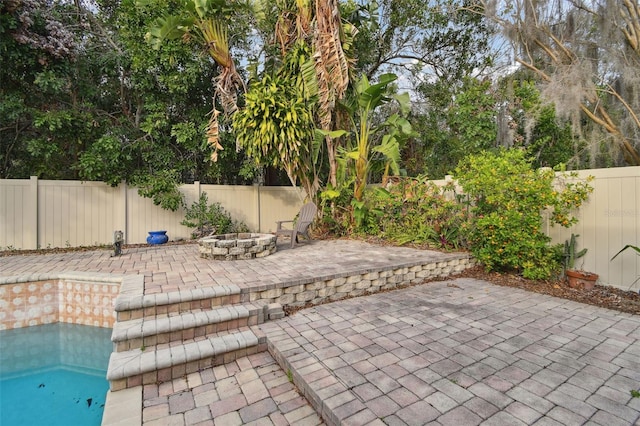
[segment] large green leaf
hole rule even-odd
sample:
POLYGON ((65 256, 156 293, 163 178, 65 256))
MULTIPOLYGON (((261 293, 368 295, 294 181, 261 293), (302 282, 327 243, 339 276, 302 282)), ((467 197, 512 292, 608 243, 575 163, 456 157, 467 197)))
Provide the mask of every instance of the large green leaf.
POLYGON ((384 135, 381 144, 373 147, 372 150, 373 152, 377 152, 381 154, 385 157, 389 164, 394 175, 399 174, 400 150, 398 141, 395 136, 391 135, 384 135))
POLYGON ((636 251, 639 256, 640 254, 640 247, 632 245, 625 245, 622 249, 611 258, 612 261, 614 259, 623 252, 628 249, 631 249, 636 251))
POLYGON ((182 37, 194 23, 194 19, 189 17, 169 16, 157 18, 145 36, 145 38, 154 50, 159 50, 162 44, 166 40, 173 40, 182 37))

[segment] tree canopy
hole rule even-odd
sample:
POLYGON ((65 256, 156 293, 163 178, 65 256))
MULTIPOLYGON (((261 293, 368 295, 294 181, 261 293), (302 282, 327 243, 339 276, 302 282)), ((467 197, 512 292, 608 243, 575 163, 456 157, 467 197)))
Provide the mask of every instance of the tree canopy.
POLYGON ((386 0, 368 1, 346 0, 94 0, 10 0, 0 6, 0 178, 28 178, 101 180, 116 185, 126 181, 167 209, 182 205, 176 186, 182 182, 247 184, 253 182, 263 169, 280 170, 314 198, 320 189, 357 188, 390 172, 438 178, 451 171, 465 154, 506 146, 526 149, 538 165, 579 167, 640 164, 640 96, 639 11, 637 2, 625 0, 514 1, 507 10, 488 0, 386 0), (406 115, 399 114, 398 104, 390 103, 364 115, 350 107, 362 94, 363 80, 373 87, 384 81, 385 100, 406 91, 412 100, 406 115), (367 134, 367 154, 356 169, 352 152, 361 144, 361 128, 375 129, 367 134), (497 70, 495 57, 512 53, 520 68, 506 72, 497 70), (511 39, 514 51, 503 51, 499 39, 511 39), (390 72, 399 78, 388 81, 390 72))
POLYGON ((484 6, 488 16, 501 27, 505 35, 513 41, 517 62, 532 73, 540 84, 544 99, 555 104, 558 112, 571 121, 575 133, 585 137, 596 154, 605 145, 610 156, 621 157, 627 165, 640 165, 640 96, 637 89, 640 83, 640 6, 637 1, 627 0, 618 1, 610 0, 540 0, 532 1, 517 0, 509 3, 509 8, 501 8, 496 1, 487 1, 484 6))

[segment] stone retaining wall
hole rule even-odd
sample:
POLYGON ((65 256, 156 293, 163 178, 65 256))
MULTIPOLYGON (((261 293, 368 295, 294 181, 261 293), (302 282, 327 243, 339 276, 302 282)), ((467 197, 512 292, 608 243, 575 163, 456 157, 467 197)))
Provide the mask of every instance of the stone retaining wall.
POLYGON ((250 291, 250 301, 263 301, 267 303, 277 303, 283 306, 299 307, 307 305, 314 305, 346 298, 375 293, 380 291, 393 289, 413 284, 417 284, 427 279, 449 276, 475 266, 476 262, 471 256, 445 261, 365 273, 333 278, 285 287, 276 287, 260 291, 250 291))
POLYGON ((203 238, 198 241, 200 256, 204 258, 216 260, 240 260, 265 257, 276 252, 276 236, 271 234, 243 233, 235 233, 212 236, 203 238))

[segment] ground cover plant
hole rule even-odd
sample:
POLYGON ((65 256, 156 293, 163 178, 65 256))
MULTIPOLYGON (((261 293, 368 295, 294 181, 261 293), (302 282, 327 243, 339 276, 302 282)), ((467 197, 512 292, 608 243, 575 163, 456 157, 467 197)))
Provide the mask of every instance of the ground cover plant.
POLYGON ((411 178, 395 178, 383 187, 372 188, 366 192, 362 204, 366 206, 366 215, 359 219, 353 210, 353 202, 350 193, 342 193, 340 197, 333 199, 330 208, 325 207, 322 228, 335 236, 354 235, 373 237, 394 244, 416 244, 431 248, 456 249, 467 249, 490 271, 513 272, 529 279, 549 279, 561 273, 563 260, 561 247, 551 244, 551 239, 543 231, 543 215, 547 215, 550 224, 568 227, 578 222, 573 214, 588 197, 592 189, 588 181, 578 179, 575 173, 556 173, 550 169, 535 169, 522 150, 501 150, 496 152, 489 151, 466 157, 455 170, 458 188, 452 183, 440 188, 425 177, 411 178))
POLYGON ((369 235, 378 235, 396 244, 402 245, 407 243, 424 244, 430 247, 446 249, 460 249, 466 247, 466 241, 460 230, 466 218, 465 206, 453 199, 451 192, 447 198, 447 188, 441 188, 429 181, 425 177, 397 179, 384 190, 372 191, 369 195, 369 201, 372 211, 377 212, 377 221, 368 224, 366 231, 369 235))
POLYGON ((339 197, 331 198, 332 203, 324 202, 323 218, 317 228, 319 234, 332 237, 347 236, 372 240, 382 243, 400 245, 411 244, 423 247, 449 250, 466 248, 466 238, 460 231, 466 218, 466 206, 456 201, 454 193, 450 191, 450 187, 442 188, 429 181, 425 175, 417 178, 405 177, 394 177, 383 187, 371 187, 364 194, 364 199, 360 203, 363 207, 360 211, 366 210, 366 214, 362 215, 359 221, 352 199, 352 194, 348 189, 341 192, 339 197))

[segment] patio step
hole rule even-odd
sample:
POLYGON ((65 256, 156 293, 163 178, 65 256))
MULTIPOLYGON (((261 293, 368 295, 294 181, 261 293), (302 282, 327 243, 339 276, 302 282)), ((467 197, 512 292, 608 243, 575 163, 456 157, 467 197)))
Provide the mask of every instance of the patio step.
POLYGON ((117 321, 114 325, 111 339, 114 345, 114 352, 121 352, 143 348, 152 348, 157 345, 170 344, 248 326, 259 324, 265 321, 265 310, 263 304, 247 303, 248 304, 220 306, 210 309, 195 309, 184 312, 174 312, 123 321, 117 321))
POLYGON ((247 327, 241 327, 236 330, 216 333, 210 336, 202 336, 197 338, 186 340, 178 344, 152 348, 140 348, 119 352, 113 352, 110 357, 107 375, 111 392, 140 385, 169 381, 203 369, 230 362, 238 358, 266 350, 266 337, 247 327))
POLYGON ((249 328, 270 319, 280 318, 285 315, 281 305, 264 301, 249 302, 249 292, 242 293, 238 286, 231 285, 193 289, 189 291, 164 293, 119 298, 116 302, 117 319, 112 332, 113 351, 110 358, 107 374, 111 392, 140 385, 169 381, 206 368, 231 362, 240 357, 266 350, 266 336, 259 335, 258 327, 249 328))
POLYGON ((235 285, 220 285, 195 289, 185 292, 178 291, 117 299, 115 308, 116 314, 116 320, 121 322, 159 315, 166 315, 204 309, 211 309, 217 307, 248 302, 249 294, 241 294, 241 289, 235 285))

